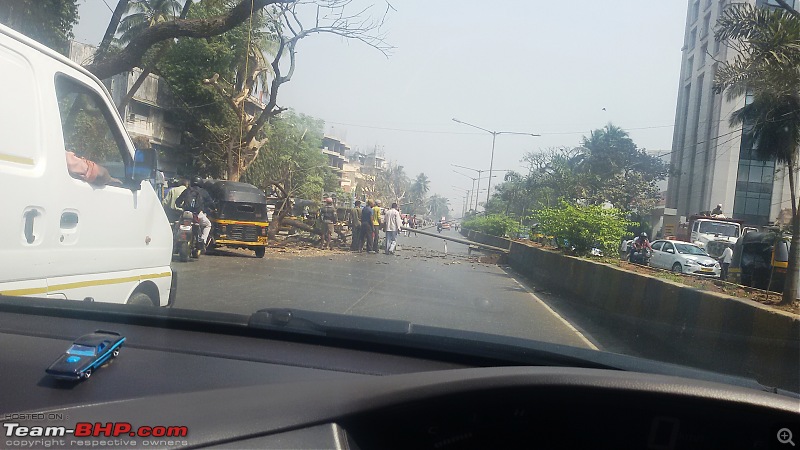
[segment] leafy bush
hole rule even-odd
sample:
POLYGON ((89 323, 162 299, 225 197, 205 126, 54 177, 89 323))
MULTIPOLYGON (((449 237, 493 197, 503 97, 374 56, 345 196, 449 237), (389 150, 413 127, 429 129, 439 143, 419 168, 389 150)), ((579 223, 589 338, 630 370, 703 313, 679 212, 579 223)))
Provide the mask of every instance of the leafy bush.
POLYGON ((614 208, 605 208, 601 206, 579 206, 562 201, 559 207, 541 209, 533 214, 539 223, 538 230, 543 234, 555 237, 560 246, 564 245, 574 248, 575 252, 582 254, 588 253, 592 247, 597 247, 609 254, 616 252, 620 241, 626 230, 631 224, 625 217, 625 212, 614 208))
POLYGON ((500 214, 496 215, 478 216, 465 220, 462 224, 463 228, 476 231, 485 234, 500 237, 516 236, 519 231, 519 225, 516 219, 500 214))

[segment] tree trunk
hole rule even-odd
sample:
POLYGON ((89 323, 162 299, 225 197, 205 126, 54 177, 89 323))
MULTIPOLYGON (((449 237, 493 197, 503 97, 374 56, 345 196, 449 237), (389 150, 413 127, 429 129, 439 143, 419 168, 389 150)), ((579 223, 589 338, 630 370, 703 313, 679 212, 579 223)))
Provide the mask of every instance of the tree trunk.
POLYGON ((798 282, 798 263, 800 259, 800 218, 798 217, 796 193, 795 188, 795 165, 792 157, 787 165, 789 179, 792 210, 792 233, 791 242, 789 250, 789 258, 782 298, 780 305, 791 305, 794 300, 797 292, 798 282))
POLYGON ((322 235, 321 231, 314 227, 308 225, 303 222, 298 221, 293 219, 285 218, 283 221, 283 225, 290 225, 299 229, 318 235, 322 235))
POLYGON ((274 240, 282 227, 285 219, 289 212, 291 208, 288 207, 286 199, 282 199, 281 206, 277 211, 273 213, 273 219, 270 223, 268 230, 268 236, 269 240, 274 240))

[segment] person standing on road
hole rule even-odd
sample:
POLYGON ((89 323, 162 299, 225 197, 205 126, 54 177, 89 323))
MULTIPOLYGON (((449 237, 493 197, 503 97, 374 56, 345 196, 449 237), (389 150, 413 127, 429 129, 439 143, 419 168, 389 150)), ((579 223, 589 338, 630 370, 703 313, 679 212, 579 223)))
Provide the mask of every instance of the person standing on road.
POLYGON ((325 199, 325 205, 320 210, 320 217, 323 222, 324 241, 323 248, 332 249, 331 242, 331 236, 334 230, 335 225, 338 220, 336 209, 334 208, 332 198, 329 197, 325 199))
POLYGON ((727 281, 728 274, 728 270, 732 260, 733 252, 732 247, 726 247, 719 259, 721 266, 721 272, 720 277, 723 281, 727 281))
MULTIPOLYGON (((410 222, 410 228, 416 230, 420 225, 417 218, 416 214, 415 214, 411 217, 410 222)), ((417 235, 416 231, 414 231, 414 236, 416 237, 417 235)))
POLYGON ((381 212, 381 200, 376 200, 373 207, 373 214, 372 219, 373 231, 372 235, 373 243, 372 248, 375 253, 378 253, 380 232, 381 228, 384 223, 383 218, 381 212))
MULTIPOLYGON (((366 250, 369 254, 373 249, 373 215, 374 213, 372 200, 367 200, 367 205, 361 210, 361 242, 366 244, 366 250)), ((359 254, 362 250, 362 246, 358 248, 359 254)))
POLYGON ((360 251, 362 245, 360 237, 361 231, 361 213, 362 209, 360 200, 356 200, 353 208, 349 209, 348 225, 352 231, 350 251, 360 251))
POLYGON ((402 223, 401 221, 397 203, 393 203, 390 208, 386 213, 385 217, 386 235, 386 245, 385 254, 394 254, 396 243, 396 239, 401 227, 402 223))

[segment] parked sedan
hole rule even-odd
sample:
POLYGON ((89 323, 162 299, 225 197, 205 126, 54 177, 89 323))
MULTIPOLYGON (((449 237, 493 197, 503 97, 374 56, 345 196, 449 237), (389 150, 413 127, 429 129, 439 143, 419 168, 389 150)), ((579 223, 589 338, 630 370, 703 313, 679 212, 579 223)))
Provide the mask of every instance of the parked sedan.
POLYGON ((651 266, 669 269, 675 272, 720 277, 720 265, 718 261, 707 254, 705 250, 695 245, 686 242, 663 240, 657 240, 652 243, 653 253, 650 262, 651 266))

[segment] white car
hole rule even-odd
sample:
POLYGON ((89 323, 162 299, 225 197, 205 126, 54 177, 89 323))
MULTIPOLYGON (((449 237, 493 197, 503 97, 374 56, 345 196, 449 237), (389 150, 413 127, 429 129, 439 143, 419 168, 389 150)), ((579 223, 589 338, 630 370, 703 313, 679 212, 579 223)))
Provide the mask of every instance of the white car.
POLYGON ((693 244, 679 241, 661 240, 657 240, 652 243, 653 251, 650 263, 651 266, 669 269, 675 272, 719 277, 721 269, 718 261, 708 255, 706 251, 702 248, 693 244))

